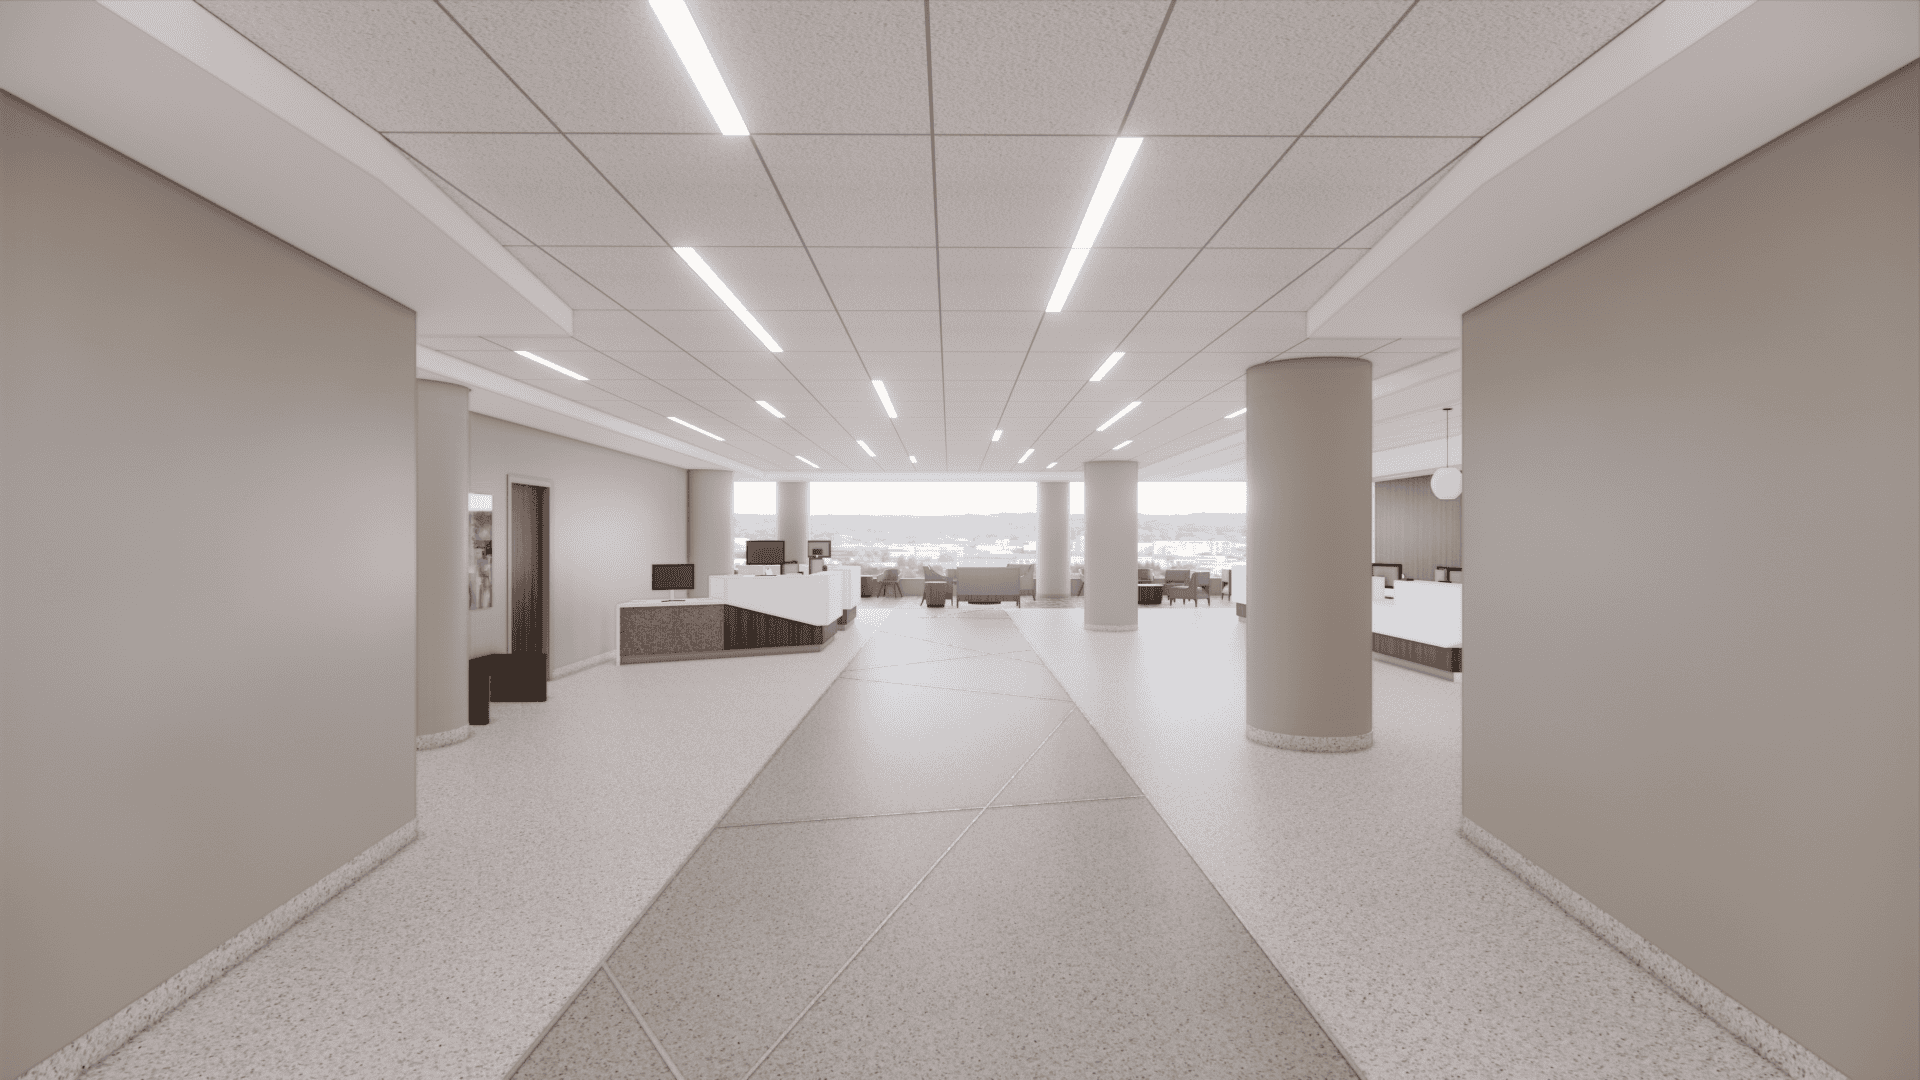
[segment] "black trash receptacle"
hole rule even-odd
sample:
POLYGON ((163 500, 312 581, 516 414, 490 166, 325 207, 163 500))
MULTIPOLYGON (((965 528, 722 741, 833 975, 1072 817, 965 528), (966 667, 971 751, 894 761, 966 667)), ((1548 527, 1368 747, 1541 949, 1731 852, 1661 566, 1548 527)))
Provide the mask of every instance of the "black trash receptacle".
POLYGON ((469 724, 484 725, 490 722, 488 705, 491 701, 514 702, 543 702, 547 700, 547 654, 526 653, 488 654, 469 660, 469 724))

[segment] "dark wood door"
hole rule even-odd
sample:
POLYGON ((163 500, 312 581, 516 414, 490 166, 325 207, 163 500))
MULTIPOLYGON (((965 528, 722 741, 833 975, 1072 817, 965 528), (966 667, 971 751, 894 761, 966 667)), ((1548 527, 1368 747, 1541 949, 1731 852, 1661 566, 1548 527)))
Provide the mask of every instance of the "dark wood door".
POLYGON ((511 549, 510 652, 548 654, 548 509, 549 489, 542 486, 514 483, 511 487, 511 549))

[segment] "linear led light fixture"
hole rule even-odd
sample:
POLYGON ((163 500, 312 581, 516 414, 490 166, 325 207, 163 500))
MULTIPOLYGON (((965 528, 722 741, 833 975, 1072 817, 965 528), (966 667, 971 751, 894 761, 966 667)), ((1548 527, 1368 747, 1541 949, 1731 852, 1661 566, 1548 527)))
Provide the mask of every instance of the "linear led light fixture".
POLYGON ((1237 418, 1247 413, 1248 409, 1244 407, 1236 411, 1226 415, 1223 419, 1232 419, 1237 418))
POLYGON ((1085 262, 1089 252, 1108 214, 1143 140, 1138 137, 1125 137, 1116 140, 1045 311, 1052 313, 1060 312, 1085 262))
POLYGON ((1117 451, 1123 449, 1125 446, 1130 445, 1133 440, 1129 439, 1130 440, 1125 440, 1121 443, 1113 447, 1113 451, 1117 451))
POLYGON ((1030 448, 1018 459, 1017 464, 1023 464, 1032 456, 1035 451, 1034 448, 1030 448))
POLYGON ((874 379, 872 384, 889 418, 897 418, 898 414, 882 380, 874 379))
POLYGON ((821 468, 817 464, 802 456, 795 455, 796 459, 816 469, 821 468))
POLYGON ((1112 417, 1097 427, 1095 431, 1104 431, 1142 404, 1140 401, 1133 401, 1124 407, 1112 417))
POLYGON ((673 249, 760 341, 772 353, 780 353, 784 350, 771 336, 696 251, 690 247, 677 247, 673 249))
POLYGON ((912 464, 917 464, 917 457, 909 454, 909 462, 912 464))
POLYGON ((1124 352, 1116 351, 1109 355, 1102 364, 1090 378, 1089 382, 1097 382, 1102 380, 1124 356, 1124 352))
POLYGON ((1059 462, 1053 462, 1055 463, 1050 463, 1044 468, 1049 469, 1053 469, 1059 462))
POLYGON ((669 416, 668 419, 672 421, 717 441, 726 441, 724 438, 677 417, 669 416))
POLYGON ((579 381, 589 381, 587 377, 543 358, 530 352, 519 350, 515 350, 518 355, 536 362, 579 381))
POLYGON ((776 418, 785 419, 785 415, 770 403, 764 400, 756 400, 756 404, 776 418))
POLYGON ((1003 429, 995 429, 990 440, 996 442, 1001 440, 1003 433, 1003 429))
POLYGON ((684 0, 652 0, 650 5, 723 135, 746 136, 749 132, 684 0))
POLYGON ((862 440, 856 440, 857 445, 870 457, 877 457, 874 451, 862 440))

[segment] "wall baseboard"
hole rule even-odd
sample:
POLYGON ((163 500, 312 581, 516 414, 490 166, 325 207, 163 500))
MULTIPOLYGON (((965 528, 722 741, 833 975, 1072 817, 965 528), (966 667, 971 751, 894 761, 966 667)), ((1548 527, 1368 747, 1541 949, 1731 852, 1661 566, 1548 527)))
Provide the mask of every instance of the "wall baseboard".
POLYGON ((620 659, 619 651, 615 650, 596 655, 583 660, 554 669, 551 675, 551 680, 558 680, 603 663, 614 662, 620 659))
POLYGON ((1460 834, 1600 938, 1664 984, 1793 1080, 1848 1080, 1842 1073, 1750 1010, 1463 815, 1460 834))
POLYGON ((464 740, 472 734, 472 725, 463 724, 445 731, 416 736, 416 750, 427 750, 447 746, 464 740))
POLYGON ((113 1053, 163 1017, 410 843, 418 834, 417 820, 412 820, 245 929, 25 1073, 19 1080, 72 1080, 113 1053))

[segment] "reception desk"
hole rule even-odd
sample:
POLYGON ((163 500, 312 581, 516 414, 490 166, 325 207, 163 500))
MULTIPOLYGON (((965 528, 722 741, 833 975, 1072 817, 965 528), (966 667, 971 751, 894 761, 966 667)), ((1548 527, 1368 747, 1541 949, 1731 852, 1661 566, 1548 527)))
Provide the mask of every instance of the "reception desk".
POLYGON ((709 578, 709 597, 682 601, 640 600, 619 605, 619 635, 621 664, 814 651, 824 648, 838 630, 856 618, 859 601, 858 567, 831 567, 819 573, 770 576, 716 575, 709 578))

